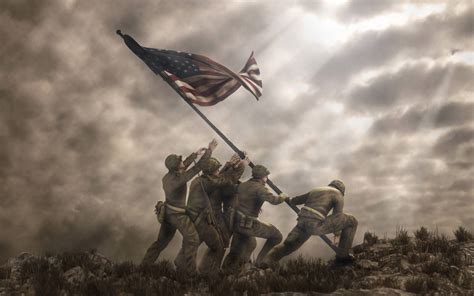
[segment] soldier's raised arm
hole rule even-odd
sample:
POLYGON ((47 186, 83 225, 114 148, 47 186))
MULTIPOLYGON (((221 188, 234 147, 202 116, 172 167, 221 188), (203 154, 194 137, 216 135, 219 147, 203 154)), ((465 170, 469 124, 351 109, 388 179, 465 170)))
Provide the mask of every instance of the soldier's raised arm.
POLYGON ((294 205, 298 205, 305 204, 309 196, 309 191, 308 193, 294 197, 290 199, 290 203, 294 205))
POLYGON ((209 147, 208 147, 203 155, 197 163, 191 168, 182 174, 180 180, 180 184, 185 183, 189 181, 190 180, 201 171, 208 160, 211 156, 213 151, 214 151, 218 144, 218 142, 214 139, 209 143, 209 147))

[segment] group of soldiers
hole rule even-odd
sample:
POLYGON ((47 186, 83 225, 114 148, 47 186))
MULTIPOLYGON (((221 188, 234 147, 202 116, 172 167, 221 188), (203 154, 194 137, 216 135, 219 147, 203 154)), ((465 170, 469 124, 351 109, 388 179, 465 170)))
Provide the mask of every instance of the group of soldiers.
POLYGON ((203 274, 211 274, 223 268, 233 270, 250 261, 251 255, 256 247, 256 238, 265 238, 266 242, 256 258, 255 265, 259 267, 272 267, 278 264, 279 260, 297 250, 310 236, 334 233, 334 242, 340 247, 335 260, 339 262, 346 263, 353 261, 349 253, 357 227, 357 220, 353 216, 343 213, 345 186, 343 182, 335 179, 327 186, 317 188, 307 193, 290 199, 286 194, 273 195, 265 185, 270 172, 263 165, 255 165, 252 169, 252 178, 244 182, 239 180, 250 160, 234 155, 223 165, 215 158, 211 157, 218 144, 216 140, 212 140, 206 148, 201 148, 183 160, 181 156, 170 154, 165 161, 168 172, 162 179, 166 202, 159 202, 155 207, 155 212, 161 225, 157 239, 148 249, 141 264, 153 264, 179 230, 183 238, 182 246, 174 262, 178 272, 199 272, 203 274), (285 202, 289 202, 295 205, 304 205, 298 215, 297 224, 282 244, 282 233, 273 225, 259 220, 258 216, 265 201, 275 205, 285 202), (203 241, 206 245, 207 249, 199 265, 196 262, 198 248, 203 241), (191 180, 189 195, 187 199, 187 184, 191 180), (224 260, 225 251, 230 245, 230 250, 224 260))

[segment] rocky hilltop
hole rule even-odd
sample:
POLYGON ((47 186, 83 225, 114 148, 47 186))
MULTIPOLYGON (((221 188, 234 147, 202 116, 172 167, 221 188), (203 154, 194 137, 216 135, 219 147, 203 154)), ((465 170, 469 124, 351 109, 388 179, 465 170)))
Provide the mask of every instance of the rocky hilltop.
POLYGON ((338 266, 333 261, 326 262, 316 259, 302 257, 284 262, 280 267, 275 269, 258 269, 248 264, 236 273, 224 272, 211 277, 195 276, 191 277, 176 273, 171 263, 165 260, 148 266, 138 266, 130 262, 115 263, 99 253, 92 251, 37 256, 27 253, 20 254, 0 267, 0 295, 255 295, 335 295, 409 295, 418 294, 441 295, 474 295, 473 267, 474 243, 472 235, 462 227, 455 231, 456 240, 449 240, 446 236, 431 232, 422 227, 411 235, 403 229, 398 229, 396 237, 389 239, 380 239, 374 234, 366 232, 363 244, 354 247, 355 264, 348 266, 338 266))

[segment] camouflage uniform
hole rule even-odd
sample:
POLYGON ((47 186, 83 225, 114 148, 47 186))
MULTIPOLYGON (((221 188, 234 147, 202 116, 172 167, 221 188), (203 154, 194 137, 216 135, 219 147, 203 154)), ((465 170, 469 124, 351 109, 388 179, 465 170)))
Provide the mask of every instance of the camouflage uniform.
POLYGON ((207 173, 194 179, 191 183, 187 206, 188 213, 195 226, 200 238, 200 242, 204 241, 208 247, 199 267, 199 271, 206 274, 219 270, 221 261, 225 251, 224 246, 224 242, 221 236, 220 229, 216 221, 210 202, 209 197, 221 187, 231 185, 237 182, 244 170, 243 166, 228 170, 224 173, 216 176, 207 173))
POLYGON ((309 239, 311 235, 320 235, 334 233, 340 236, 339 248, 343 251, 337 257, 343 258, 348 256, 357 228, 358 222, 356 218, 351 215, 343 213, 344 200, 343 199, 343 192, 333 187, 328 186, 317 188, 303 195, 292 198, 291 203, 295 205, 305 204, 298 215, 297 224, 289 234, 283 243, 277 246, 270 251, 264 261, 266 264, 272 264, 295 251, 299 248, 309 239), (332 208, 332 215, 326 216, 332 208))
POLYGON ((266 238, 267 240, 256 259, 256 264, 260 263, 271 248, 281 242, 282 238, 281 232, 274 226, 268 223, 258 220, 258 216, 265 201, 269 202, 275 205, 282 203, 285 199, 281 196, 275 196, 266 188, 263 180, 256 178, 252 178, 238 186, 237 194, 238 204, 235 210, 235 219, 233 227, 234 232, 229 254, 228 254, 223 266, 232 268, 239 264, 244 263, 250 259, 250 256, 256 246, 256 242, 255 237, 266 238))
MULTIPOLYGON (((179 271, 192 272, 196 272, 196 261, 197 249, 199 245, 199 237, 194 225, 185 210, 186 204, 187 182, 200 172, 204 165, 211 156, 212 150, 208 149, 195 166, 183 173, 171 169, 163 178, 162 181, 166 200, 165 205, 162 210, 165 210, 164 220, 162 224, 156 241, 150 246, 145 255, 142 262, 144 264, 155 262, 159 255, 167 246, 174 236, 177 230, 182 234, 183 238, 182 247, 174 262, 179 271)), ((186 170, 197 157, 197 154, 193 153, 183 161, 186 170)))

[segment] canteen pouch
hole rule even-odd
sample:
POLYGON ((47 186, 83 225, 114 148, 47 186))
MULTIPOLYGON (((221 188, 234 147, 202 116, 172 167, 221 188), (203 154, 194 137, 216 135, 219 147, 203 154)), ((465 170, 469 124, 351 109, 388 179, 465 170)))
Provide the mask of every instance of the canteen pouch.
POLYGON ((155 213, 158 221, 161 225, 164 221, 165 215, 165 203, 162 201, 158 201, 156 205, 155 206, 155 213))

